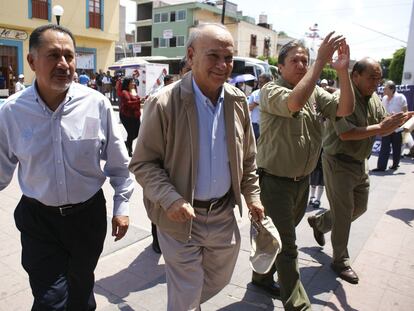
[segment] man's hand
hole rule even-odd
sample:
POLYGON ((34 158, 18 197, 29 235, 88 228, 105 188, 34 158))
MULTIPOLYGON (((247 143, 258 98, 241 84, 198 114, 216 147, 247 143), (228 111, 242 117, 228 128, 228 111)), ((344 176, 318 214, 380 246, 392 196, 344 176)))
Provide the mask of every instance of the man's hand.
POLYGON ((350 52, 349 45, 347 44, 345 39, 342 41, 340 41, 339 46, 337 50, 338 55, 336 60, 332 62, 331 63, 332 68, 336 70, 337 71, 345 71, 348 75, 348 71, 350 59, 350 52))
POLYGON ((388 116, 381 121, 379 125, 381 129, 381 135, 384 136, 390 135, 396 129, 403 124, 410 118, 412 114, 408 113, 400 112, 389 116, 388 116))
POLYGON ((166 213, 168 218, 173 221, 178 222, 185 222, 191 219, 196 217, 195 214, 193 207, 186 201, 184 199, 180 199, 176 201, 168 208, 166 213))
POLYGON ((252 202, 247 204, 247 206, 253 219, 256 221, 261 221, 264 217, 264 208, 259 200, 255 202, 252 202))
MULTIPOLYGON (((333 60, 332 59, 334 52, 338 50, 340 46, 344 45, 345 44, 346 45, 344 37, 340 35, 338 36, 332 37, 334 31, 328 34, 320 45, 317 56, 317 60, 321 61, 324 64, 329 63, 333 60)), ((345 47, 342 47, 341 51, 341 55, 343 54, 345 57, 347 51, 345 47)), ((349 47, 348 49, 348 55, 349 53, 349 47)), ((343 61, 341 60, 341 65, 343 61)), ((338 55, 339 57, 339 52, 338 55)))
POLYGON ((129 217, 127 216, 123 216, 119 215, 121 216, 114 216, 112 219, 112 236, 115 236, 115 241, 122 239, 125 235, 128 229, 129 225, 129 217))

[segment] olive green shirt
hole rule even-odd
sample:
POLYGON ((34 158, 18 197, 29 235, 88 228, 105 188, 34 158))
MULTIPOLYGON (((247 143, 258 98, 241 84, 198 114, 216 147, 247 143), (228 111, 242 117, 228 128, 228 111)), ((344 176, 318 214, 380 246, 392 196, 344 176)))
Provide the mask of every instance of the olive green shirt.
POLYGON ((258 143, 257 163, 258 167, 263 168, 266 172, 277 176, 294 178, 308 175, 313 171, 317 164, 322 142, 322 131, 324 118, 335 119, 337 110, 338 100, 338 96, 328 93, 317 85, 304 106, 300 111, 292 113, 288 108, 287 101, 294 87, 281 78, 275 82, 270 82, 262 87, 260 97, 260 109, 261 113, 260 128, 260 135, 258 143))
POLYGON ((340 139, 339 135, 349 131, 357 127, 363 127, 380 123, 387 114, 378 95, 374 93, 369 97, 363 97, 354 84, 353 86, 355 94, 355 106, 354 113, 346 117, 340 118, 335 122, 327 122, 323 144, 324 152, 331 155, 340 154, 344 154, 360 161, 363 161, 368 158, 371 153, 372 147, 375 140, 375 136, 359 140, 354 140, 344 141, 340 139))

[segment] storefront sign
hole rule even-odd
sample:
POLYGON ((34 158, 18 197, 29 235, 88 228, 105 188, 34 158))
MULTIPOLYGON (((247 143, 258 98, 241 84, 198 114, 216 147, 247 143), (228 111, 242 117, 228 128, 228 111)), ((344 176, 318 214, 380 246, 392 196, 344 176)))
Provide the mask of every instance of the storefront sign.
POLYGON ((0 38, 11 39, 25 40, 28 38, 28 34, 24 31, 18 30, 13 29, 3 28, 0 27, 0 38))

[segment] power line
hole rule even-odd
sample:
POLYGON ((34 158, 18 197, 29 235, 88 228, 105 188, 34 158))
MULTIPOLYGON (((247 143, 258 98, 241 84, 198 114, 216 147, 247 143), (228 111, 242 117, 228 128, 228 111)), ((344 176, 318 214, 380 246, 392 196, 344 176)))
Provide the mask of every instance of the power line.
POLYGON ((371 28, 354 22, 353 24, 357 25, 358 26, 374 32, 382 35, 389 38, 402 42, 405 44, 407 44, 407 41, 402 40, 393 36, 387 34, 371 28))

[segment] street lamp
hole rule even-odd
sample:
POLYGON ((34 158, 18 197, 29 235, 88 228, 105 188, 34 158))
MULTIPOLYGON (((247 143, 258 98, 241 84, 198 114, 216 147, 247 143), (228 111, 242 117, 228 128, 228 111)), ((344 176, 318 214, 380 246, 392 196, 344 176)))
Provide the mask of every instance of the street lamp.
POLYGON ((64 11, 63 7, 59 5, 55 5, 52 9, 52 13, 55 17, 56 16, 57 25, 60 25, 60 17, 63 15, 64 11))

